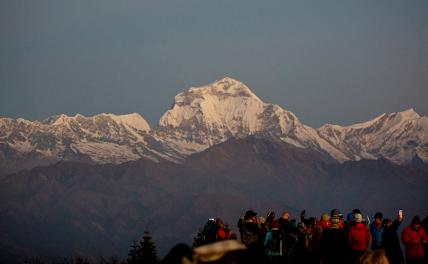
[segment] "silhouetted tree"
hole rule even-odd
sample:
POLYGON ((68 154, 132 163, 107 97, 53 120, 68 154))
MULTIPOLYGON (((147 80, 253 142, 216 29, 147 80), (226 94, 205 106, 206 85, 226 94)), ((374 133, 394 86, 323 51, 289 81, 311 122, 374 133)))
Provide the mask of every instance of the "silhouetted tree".
POLYGON ((87 258, 80 256, 72 256, 68 258, 67 257, 62 259, 60 262, 62 264, 90 264, 90 262, 87 258))
POLYGON ((111 257, 108 259, 101 257, 100 259, 99 257, 98 264, 126 264, 126 261, 122 261, 115 257, 111 257))
POLYGON ((128 258, 127 260, 128 264, 135 264, 140 263, 140 259, 139 255, 140 247, 136 240, 134 241, 128 253, 128 258))
POLYGON ((47 262, 42 259, 43 258, 37 257, 32 257, 32 258, 24 260, 24 264, 43 264, 47 262))
POLYGON ((144 231, 144 233, 143 240, 138 243, 135 240, 129 251, 127 260, 128 264, 155 264, 159 263, 159 259, 157 253, 156 247, 148 231, 144 231))

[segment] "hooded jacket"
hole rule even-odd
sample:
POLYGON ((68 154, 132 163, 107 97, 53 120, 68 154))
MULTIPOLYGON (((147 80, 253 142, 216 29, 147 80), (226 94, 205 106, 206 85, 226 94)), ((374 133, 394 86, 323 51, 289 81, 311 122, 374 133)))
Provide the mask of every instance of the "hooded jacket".
POLYGON ((402 231, 401 238, 402 241, 405 246, 406 258, 409 259, 422 259, 424 256, 424 243, 426 244, 428 240, 427 234, 426 234, 425 230, 421 227, 417 230, 409 226, 402 231))
POLYGON ((364 251, 368 249, 370 242, 370 233, 368 227, 366 226, 362 223, 356 223, 356 224, 350 227, 348 240, 348 244, 351 249, 351 250, 360 251, 364 251))

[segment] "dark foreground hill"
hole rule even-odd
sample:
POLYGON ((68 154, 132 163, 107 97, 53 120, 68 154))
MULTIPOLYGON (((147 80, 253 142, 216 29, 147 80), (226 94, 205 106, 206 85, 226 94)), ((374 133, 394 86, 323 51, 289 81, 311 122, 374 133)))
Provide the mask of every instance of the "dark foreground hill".
POLYGON ((367 160, 339 163, 322 153, 294 147, 281 141, 248 137, 243 139, 233 139, 192 156, 182 165, 163 160, 157 163, 147 159, 143 159, 118 165, 101 165, 67 162, 61 162, 45 167, 40 167, 3 177, 0 181, 0 237, 1 259, 14 259, 36 255, 55 257, 76 254, 88 256, 118 256, 124 258, 133 240, 140 239, 145 228, 150 231, 162 255, 177 242, 191 243, 192 238, 209 217, 221 217, 234 228, 239 217, 248 209, 253 209, 263 216, 269 208, 278 212, 288 209, 295 218, 302 209, 306 209, 309 215, 318 215, 335 207, 345 212, 357 207, 370 215, 379 209, 387 216, 393 216, 398 209, 403 209, 409 217, 416 213, 424 215, 428 213, 428 166, 416 160, 408 165, 397 165, 385 160, 367 160))

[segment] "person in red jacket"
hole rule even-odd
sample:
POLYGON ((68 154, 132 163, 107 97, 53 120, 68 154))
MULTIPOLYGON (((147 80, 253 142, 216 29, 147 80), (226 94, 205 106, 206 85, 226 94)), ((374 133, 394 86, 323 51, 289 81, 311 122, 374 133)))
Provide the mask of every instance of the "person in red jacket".
POLYGON ((370 243, 370 233, 368 227, 362 223, 362 215, 357 212, 354 216, 355 225, 351 226, 349 230, 348 241, 348 245, 350 249, 350 257, 351 263, 358 263, 361 257, 366 251, 369 247, 370 243))
POLYGON ((404 228, 401 235, 401 239, 405 247, 406 259, 408 264, 424 263, 424 257, 426 252, 424 252, 424 245, 428 244, 428 239, 427 235, 425 231, 421 226, 421 220, 419 216, 414 216, 412 220, 411 225, 404 228))

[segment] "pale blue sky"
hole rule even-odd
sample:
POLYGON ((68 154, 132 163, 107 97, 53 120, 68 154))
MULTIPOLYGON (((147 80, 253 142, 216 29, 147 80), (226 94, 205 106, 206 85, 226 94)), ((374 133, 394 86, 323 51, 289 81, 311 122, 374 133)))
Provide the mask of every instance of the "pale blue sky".
POLYGON ((317 127, 325 123, 349 124, 370 119, 382 113, 399 111, 412 107, 423 116, 428 114, 428 0, 398 1, 390 0, 378 1, 316 0, 312 1, 192 0, 140 0, 66 1, 62 0, 36 1, 1 0, 0 8, 0 116, 19 117, 35 120, 62 113, 91 115, 103 112, 120 114, 138 112, 154 127, 160 117, 171 105, 176 94, 190 87, 207 84, 226 75, 243 81, 265 102, 275 103, 293 112, 306 124, 317 127))

